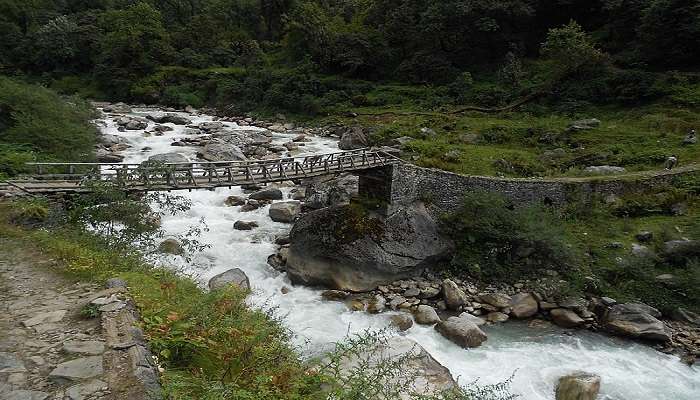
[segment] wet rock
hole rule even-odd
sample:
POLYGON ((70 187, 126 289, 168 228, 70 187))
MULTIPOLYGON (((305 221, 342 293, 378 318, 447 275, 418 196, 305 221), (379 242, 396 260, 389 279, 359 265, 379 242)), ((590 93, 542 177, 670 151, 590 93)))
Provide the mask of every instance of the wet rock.
POLYGON ((169 238, 160 243, 158 250, 162 253, 170 254, 175 255, 183 255, 185 251, 183 247, 180 242, 176 239, 172 238, 169 238))
POLYGON ((49 323, 53 323, 61 321, 67 313, 67 310, 55 310, 57 311, 45 312, 36 314, 31 318, 22 322, 25 327, 31 327, 42 324, 49 323))
POLYGON ((487 338, 486 334, 475 324, 465 319, 456 317, 449 317, 447 320, 439 322, 434 328, 445 337, 456 344, 464 348, 470 348, 479 347, 487 338))
POLYGON ((383 296, 379 295, 374 295, 369 301, 367 305, 366 311, 373 314, 380 313, 384 311, 386 307, 386 300, 383 296))
POLYGON ((487 322, 488 321, 494 323, 498 323, 507 321, 510 317, 508 315, 500 312, 492 312, 486 315, 487 322))
POLYGON ((301 212, 301 203, 297 201, 289 201, 285 202, 274 203, 270 206, 269 213, 270 218, 276 222, 292 223, 301 212))
POLYGON ((104 342, 91 340, 92 341, 85 341, 71 340, 63 343, 63 347, 62 348, 65 353, 71 354, 94 355, 98 355, 103 353, 105 349, 104 342))
POLYGON ((393 326, 402 332, 406 331, 413 326, 413 320, 410 315, 404 313, 393 315, 390 319, 392 327, 393 326))
POLYGON ((279 200, 283 199, 283 194, 281 190, 277 188, 266 188, 253 193, 249 197, 250 199, 266 201, 279 200))
POLYGON ((292 230, 288 271, 291 279, 296 282, 315 285, 325 285, 329 287, 353 291, 364 291, 373 290, 379 285, 405 278, 420 275, 424 269, 443 259, 452 247, 452 243, 441 235, 436 222, 421 204, 397 211, 388 217, 371 214, 354 217, 355 211, 347 206, 335 206, 304 214, 295 224, 292 230))
POLYGON ((324 300, 333 301, 343 301, 345 300, 349 297, 349 293, 343 291, 335 290, 327 290, 321 293, 321 295, 324 300))
POLYGON ((700 315, 699 315, 684 308, 678 307, 671 312, 671 318, 677 321, 681 321, 689 323, 696 326, 700 327, 700 315))
POLYGON ((133 112, 130 106, 124 103, 119 102, 119 103, 108 105, 103 108, 103 111, 109 113, 124 113, 124 114, 133 112))
POLYGON ((458 316, 461 318, 473 323, 478 326, 482 326, 487 322, 483 318, 473 315, 467 312, 464 312, 458 316))
POLYGON ((239 147, 233 144, 218 139, 214 139, 205 145, 202 151, 198 153, 199 157, 205 160, 214 162, 227 161, 245 161, 247 158, 239 147))
POLYGON ((466 295, 453 281, 449 279, 445 279, 442 284, 443 295, 448 309, 457 310, 466 303, 466 295))
POLYGON ((155 118, 154 121, 158 123, 170 123, 176 125, 189 125, 193 122, 189 118, 175 114, 166 114, 162 116, 155 118))
POLYGON ((431 325, 440 322, 440 318, 434 308, 428 305, 419 305, 414 312, 414 316, 416 323, 424 325, 431 325))
POLYGON ((147 128, 148 127, 148 123, 140 120, 134 119, 130 120, 125 126, 126 131, 127 130, 143 130, 147 128))
POLYGON ((169 163, 185 163, 190 162, 188 158, 181 154, 172 152, 173 153, 166 153, 153 155, 148 158, 148 161, 156 162, 169 163))
POLYGON ((51 371, 48 378, 58 383, 73 382, 99 376, 103 374, 102 356, 91 356, 72 360, 57 365, 55 369, 51 371))
POLYGON ((208 283, 210 290, 215 290, 227 287, 233 285, 247 291, 251 289, 249 278, 247 276, 240 268, 233 268, 210 279, 208 283))
POLYGON ((671 335, 664 324, 653 315, 660 316, 659 312, 651 307, 641 304, 617 304, 610 309, 605 315, 602 322, 605 329, 617 335, 652 341, 660 341, 665 342, 671 340, 671 335))
POLYGON ((230 206, 241 206, 245 204, 246 202, 245 198, 244 198, 240 196, 228 196, 224 202, 225 205, 230 206))
POLYGON ((257 222, 253 221, 242 221, 240 220, 235 222, 233 226, 235 230, 245 231, 249 231, 259 226, 257 222))
POLYGON ((575 372, 575 373, 562 377, 559 379, 556 390, 556 400, 595 400, 597 397, 600 389, 601 379, 598 375, 582 372, 575 372))
POLYGON ((217 131, 223 129, 225 125, 221 122, 215 121, 213 122, 204 122, 199 124, 198 127, 201 130, 207 132, 217 131))
POLYGON ((339 149, 344 150, 351 150, 365 148, 369 146, 369 141, 367 137, 363 131, 362 127, 352 127, 347 130, 342 136, 338 144, 339 149))
POLYGON ((510 296, 500 293, 486 293, 488 294, 483 294, 479 296, 480 301, 498 308, 502 308, 507 307, 510 305, 511 300, 510 296))
POLYGON ((95 152, 97 161, 101 163, 120 163, 124 160, 124 156, 102 149, 99 149, 95 152))
POLYGON ((550 313, 552 320, 555 324, 564 328, 575 328, 579 327, 584 324, 585 321, 577 314, 570 310, 562 308, 550 310, 550 313))
POLYGON ((529 293, 518 293, 512 297, 510 302, 511 314, 515 317, 520 319, 524 318, 528 318, 534 315, 538 312, 538 303, 536 299, 529 293))

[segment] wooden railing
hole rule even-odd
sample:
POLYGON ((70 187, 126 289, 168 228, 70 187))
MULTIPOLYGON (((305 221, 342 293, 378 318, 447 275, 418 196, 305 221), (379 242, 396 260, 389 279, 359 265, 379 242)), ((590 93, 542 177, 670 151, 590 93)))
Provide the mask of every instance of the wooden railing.
POLYGON ((12 185, 33 193, 68 191, 80 192, 90 190, 89 182, 104 181, 113 182, 128 190, 138 191, 161 190, 194 189, 269 183, 374 168, 399 162, 400 159, 386 152, 362 149, 319 155, 308 156, 301 158, 285 158, 266 160, 167 163, 147 161, 139 164, 117 163, 30 163, 36 172, 25 179, 9 181, 12 185))

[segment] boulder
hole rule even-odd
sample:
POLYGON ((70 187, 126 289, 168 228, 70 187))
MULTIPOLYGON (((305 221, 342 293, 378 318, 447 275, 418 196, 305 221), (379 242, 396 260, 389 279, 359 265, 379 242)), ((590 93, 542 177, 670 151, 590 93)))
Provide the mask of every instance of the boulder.
POLYGON ((375 314, 383 312, 386 308, 386 300, 383 296, 379 295, 374 295, 368 300, 366 311, 369 313, 375 314))
POLYGON ((148 158, 148 161, 168 163, 185 163, 190 162, 188 158, 181 154, 172 152, 174 153, 166 153, 153 155, 148 158))
POLYGON ((227 197, 225 201, 224 202, 225 205, 230 206, 241 206, 245 204, 246 202, 245 198, 244 198, 240 196, 232 196, 234 195, 227 197))
POLYGON ((365 148, 369 146, 369 141, 362 128, 360 127, 354 127, 348 129, 342 136, 338 144, 339 149, 344 150, 351 150, 365 148))
POLYGON ((297 201, 287 201, 285 202, 281 202, 275 203, 270 206, 269 213, 270 218, 276 222, 292 223, 301 212, 301 203, 297 201))
POLYGON ((458 316, 461 318, 471 322, 478 326, 483 326, 486 322, 487 321, 482 318, 468 313, 464 312, 458 316))
POLYGON ((467 299, 466 295, 454 282, 449 279, 445 279, 442 284, 443 295, 448 309, 457 310, 466 303, 467 299))
POLYGON ((487 322, 488 321, 494 323, 498 323, 507 321, 510 317, 508 315, 500 312, 492 312, 486 315, 487 322))
POLYGON ((239 147, 235 145, 218 139, 214 139, 207 144, 198 154, 199 157, 205 160, 213 162, 226 161, 245 161, 247 158, 239 147))
POLYGON ((591 166, 584 168, 584 172, 591 174, 604 175, 623 173, 627 170, 623 167, 613 166, 604 165, 602 166, 591 166))
POLYGON ((440 318, 434 308, 428 305, 419 305, 414 312, 414 317, 417 323, 425 325, 431 325, 440 322, 440 318))
POLYGON ((253 229, 259 226, 257 222, 253 221, 242 221, 240 220, 235 222, 233 226, 235 230, 246 231, 252 230, 253 229))
POLYGON ((177 255, 183 255, 185 251, 182 245, 177 239, 173 238, 168 238, 160 243, 158 249, 162 253, 177 255))
POLYGON ((671 335, 664 324, 653 315, 660 316, 659 312, 651 307, 641 304, 617 304, 607 311, 602 320, 603 327, 610 332, 618 335, 645 340, 665 342, 671 340, 671 335))
POLYGON ((313 285, 322 285, 350 291, 366 291, 375 289, 379 285, 420 275, 425 269, 444 259, 452 247, 452 243, 441 235, 436 222, 421 203, 399 210, 387 217, 377 215, 349 206, 333 206, 305 214, 295 223, 290 236, 291 240, 288 270, 290 278, 295 282, 313 285))
POLYGON ((396 328, 402 332, 406 331, 413 326, 413 320, 410 315, 405 313, 394 315, 390 318, 391 325, 396 328))
POLYGON ((487 293, 479 296, 480 301, 498 308, 502 308, 509 307, 511 302, 511 297, 507 295, 499 293, 487 293))
POLYGON ((671 317, 673 320, 686 322, 695 326, 700 327, 700 315, 681 307, 679 307, 674 309, 671 313, 671 317))
POLYGON ((222 122, 216 121, 212 121, 214 122, 203 122, 198 125, 198 128, 203 131, 208 132, 216 131, 220 130, 224 128, 224 124, 222 122))
POLYGON ((135 119, 130 120, 125 126, 126 131, 127 130, 144 130, 148 127, 148 123, 147 122, 135 119))
POLYGON ((310 208, 317 209, 335 205, 348 204, 352 196, 358 192, 358 187, 359 177, 348 174, 331 179, 325 178, 318 178, 307 184, 305 196, 305 205, 310 208))
POLYGON ((111 147, 115 145, 122 144, 128 144, 128 140, 120 136, 111 134, 104 134, 99 137, 100 143, 101 143, 107 147, 111 147))
POLYGON ((520 319, 532 317, 534 315, 538 312, 538 303, 536 299, 529 293, 518 293, 512 297, 510 302, 511 314, 515 317, 520 319))
POLYGON ((349 297, 349 293, 343 291, 335 290, 325 290, 321 295, 321 296, 324 300, 333 301, 343 301, 345 300, 349 297))
POLYGON ((233 268, 211 278, 208 283, 210 290, 215 290, 224 288, 230 285, 234 285, 246 291, 251 289, 249 278, 243 271, 237 268, 233 268))
POLYGON ((585 321, 577 314, 573 311, 567 309, 561 308, 550 310, 550 314, 553 322, 557 325, 564 328, 576 328, 584 324, 585 321))
POLYGON ((445 337, 456 344, 464 348, 470 348, 479 347, 487 338, 486 334, 475 324, 463 318, 455 317, 449 317, 447 320, 439 322, 434 328, 445 337))
POLYGON ((662 253, 663 257, 675 262, 682 262, 693 257, 700 257, 700 240, 674 240, 665 242, 663 246, 662 253))
POLYGON ((103 163, 120 163, 124 160, 124 156, 102 149, 98 149, 96 152, 96 158, 98 162, 103 163))
POLYGON ((267 201, 268 200, 279 200, 283 199, 283 194, 281 190, 277 188, 266 188, 253 193, 249 197, 250 199, 267 201))
POLYGON ((103 111, 109 113, 131 113, 132 111, 131 107, 128 105, 122 102, 114 104, 108 105, 103 108, 103 111))
POLYGON ((574 372, 576 373, 561 377, 558 382, 556 389, 556 400, 596 400, 600 389, 601 380, 600 376, 584 372, 574 372))
POLYGON ((193 122, 189 118, 175 114, 166 114, 156 119, 155 122, 162 123, 171 123, 175 125, 189 125, 193 122))
POLYGON ((585 119, 572 122, 569 126, 569 130, 573 131, 588 130, 594 129, 600 125, 601 121, 595 118, 585 119))

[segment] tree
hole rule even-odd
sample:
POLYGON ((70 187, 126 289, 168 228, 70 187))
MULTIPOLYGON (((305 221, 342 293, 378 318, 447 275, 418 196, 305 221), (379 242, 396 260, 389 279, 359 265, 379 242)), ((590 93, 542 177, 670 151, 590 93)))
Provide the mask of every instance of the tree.
POLYGON ((563 77, 579 71, 584 67, 599 64, 603 58, 603 53, 596 48, 582 28, 578 23, 572 20, 570 23, 559 28, 554 28, 549 30, 546 41, 541 45, 541 54, 554 62, 556 70, 559 80, 563 77))
POLYGON ((640 40, 640 52, 643 58, 659 66, 675 68, 686 68, 692 66, 697 66, 700 61, 700 6, 700 0, 652 0, 642 12, 641 19, 638 29, 638 33, 640 40))

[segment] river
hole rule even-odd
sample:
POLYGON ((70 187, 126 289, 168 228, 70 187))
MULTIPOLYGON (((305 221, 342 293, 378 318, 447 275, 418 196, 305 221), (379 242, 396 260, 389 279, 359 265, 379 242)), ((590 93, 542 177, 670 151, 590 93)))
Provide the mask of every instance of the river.
MULTIPOLYGON (((431 328, 415 325, 406 335, 419 343, 462 382, 499 383, 514 375, 511 390, 526 400, 549 400, 554 398, 554 389, 557 379, 569 372, 581 370, 598 374, 602 377, 600 400, 698 400, 700 396, 700 367, 687 367, 676 357, 657 352, 646 346, 583 331, 572 335, 559 329, 534 329, 515 321, 483 328, 489 340, 477 349, 465 350, 451 343, 431 328)), ((192 209, 174 216, 163 216, 162 226, 168 234, 175 235, 185 232, 203 217, 209 228, 198 240, 212 246, 196 256, 188 263, 176 256, 164 256, 161 261, 196 275, 204 282, 213 276, 234 267, 241 268, 249 277, 255 292, 249 297, 252 305, 275 308, 296 335, 297 344, 308 353, 317 352, 350 333, 388 327, 391 313, 375 315, 349 311, 343 303, 322 301, 319 290, 291 285, 286 276, 267 265, 266 258, 276 251, 275 237, 288 232, 292 225, 273 222, 268 217, 268 206, 251 212, 241 213, 237 207, 228 207, 223 204, 228 195, 243 195, 241 188, 222 188, 212 191, 176 192, 192 201, 192 209), (235 231, 232 226, 236 220, 258 221, 259 227, 251 231, 235 231), (286 285, 290 290, 286 295, 280 291, 286 285)), ((121 153, 127 163, 138 163, 155 154, 177 152, 195 160, 197 147, 174 147, 170 145, 175 139, 186 137, 183 126, 168 125, 175 129, 162 135, 145 137, 141 131, 119 132, 113 118, 105 117, 99 121, 101 132, 124 137, 132 147, 121 153)), ((312 141, 301 147, 303 154, 338 152, 336 140, 311 136, 312 141)), ((181 114, 191 119, 194 125, 212 120, 212 116, 181 114)), ((295 135, 274 133, 274 143, 289 142, 295 135)), ((134 109, 130 116, 143 116, 154 113, 153 109, 134 109)), ((262 129, 226 123, 228 129, 262 129)), ((291 187, 282 189, 288 196, 291 187)))

